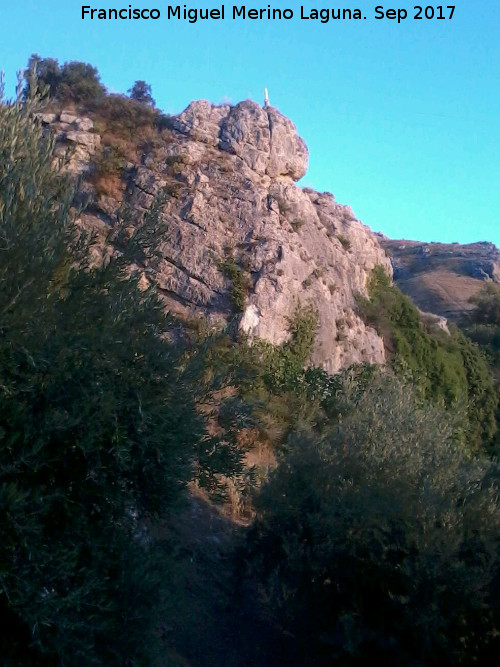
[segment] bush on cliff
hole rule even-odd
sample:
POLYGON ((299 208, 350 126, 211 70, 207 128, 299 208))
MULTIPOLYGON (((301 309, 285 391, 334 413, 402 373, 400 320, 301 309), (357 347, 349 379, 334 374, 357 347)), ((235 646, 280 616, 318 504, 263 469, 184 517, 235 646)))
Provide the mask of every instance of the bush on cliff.
POLYGON ((491 370, 486 359, 477 345, 473 344, 457 327, 450 325, 450 335, 438 328, 426 329, 414 304, 395 287, 382 269, 378 268, 373 273, 369 288, 369 299, 360 298, 358 302, 361 314, 367 323, 375 327, 384 340, 387 352, 394 368, 402 375, 406 376, 417 386, 423 397, 436 403, 464 412, 466 422, 464 425, 471 448, 490 452, 497 426, 495 416, 497 401, 491 370))
POLYGON ((332 665, 368 664, 377 659, 388 665, 434 665, 487 664, 499 648, 496 629, 500 620, 496 591, 499 569, 499 470, 496 464, 472 459, 459 444, 453 424, 442 410, 426 405, 411 388, 386 377, 377 376, 367 385, 347 376, 336 397, 338 421, 320 436, 308 431, 291 436, 275 471, 271 473, 256 500, 257 516, 248 536, 247 555, 250 573, 260 581, 263 595, 276 623, 297 639, 297 664, 332 665))
MULTIPOLYGON (((167 342, 171 324, 154 290, 139 291, 137 273, 129 270, 151 254, 158 228, 153 214, 131 233, 125 223, 112 230, 115 255, 99 267, 89 264, 90 239, 76 229, 72 206, 73 190, 68 178, 53 168, 53 141, 33 118, 34 101, 0 104, 0 376, 0 611, 3 623, 0 641, 0 663, 7 665, 29 664, 103 665, 152 664, 157 635, 155 625, 165 578, 155 546, 148 537, 148 521, 169 514, 185 487, 216 442, 207 436, 196 403, 204 389, 202 363, 195 349, 187 357, 181 346, 167 342)), ((206 476, 209 480, 220 471, 213 456, 206 476)), ((227 457, 219 464, 228 471, 227 457)))
POLYGON ((87 102, 100 98, 106 94, 106 88, 101 84, 99 74, 96 68, 89 64, 77 61, 66 62, 61 67, 56 59, 48 58, 43 58, 37 54, 33 54, 29 59, 25 75, 25 97, 38 92, 47 87, 50 98, 68 102, 87 102), (36 82, 33 87, 32 82, 36 82))

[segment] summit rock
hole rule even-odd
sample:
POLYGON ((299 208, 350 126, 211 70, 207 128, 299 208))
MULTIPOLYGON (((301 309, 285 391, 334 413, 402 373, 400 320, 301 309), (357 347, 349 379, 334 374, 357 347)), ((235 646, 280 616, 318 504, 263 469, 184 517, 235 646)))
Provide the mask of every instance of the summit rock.
POLYGON ((297 185, 308 169, 308 151, 294 124, 276 109, 247 100, 235 105, 213 105, 204 100, 192 102, 181 114, 169 118, 160 139, 126 164, 120 176, 120 193, 96 189, 93 175, 95 156, 87 149, 109 144, 109 138, 103 137, 87 122, 79 122, 78 110, 64 122, 79 131, 61 133, 62 116, 52 122, 61 142, 79 142, 77 171, 85 176, 84 189, 93 202, 81 217, 81 223, 99 233, 113 225, 120 206, 125 201, 139 220, 161 194, 163 198, 160 215, 168 230, 161 244, 161 258, 144 268, 144 279, 155 283, 168 309, 182 319, 203 318, 212 326, 223 326, 231 321, 233 330, 280 345, 289 338, 289 321, 297 310, 312 305, 318 314, 318 330, 311 362, 333 372, 357 362, 383 363, 385 345, 375 330, 365 325, 357 314, 356 295, 365 295, 372 270, 380 264, 392 276, 391 264, 374 233, 354 217, 352 209, 336 202, 334 196, 297 185), (243 301, 235 308, 235 270, 244 288, 243 301), (88 164, 81 164, 85 149, 89 154, 88 164), (232 276, 224 268, 231 262, 232 276))

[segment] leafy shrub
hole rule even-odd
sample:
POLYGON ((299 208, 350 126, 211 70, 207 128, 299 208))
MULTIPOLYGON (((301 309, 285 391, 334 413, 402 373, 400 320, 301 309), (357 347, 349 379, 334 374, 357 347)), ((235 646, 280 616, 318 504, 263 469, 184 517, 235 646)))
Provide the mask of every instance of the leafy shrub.
POLYGON ((0 525, 0 611, 4 624, 0 638, 0 663, 5 664, 83 665, 153 664, 158 635, 157 626, 166 585, 171 579, 171 553, 159 555, 147 529, 153 519, 167 516, 196 472, 208 481, 229 467, 231 445, 223 446, 224 456, 211 456, 217 443, 207 432, 196 404, 207 391, 202 358, 197 348, 185 354, 182 346, 167 342, 172 323, 153 289, 140 291, 138 274, 130 268, 151 259, 161 233, 154 212, 130 234, 127 219, 111 230, 108 241, 116 251, 104 266, 92 266, 89 259, 92 239, 77 230, 72 215, 73 190, 69 180, 53 170, 54 142, 33 118, 34 103, 29 97, 26 103, 0 104, 0 247, 2 251, 0 307, 0 525))
MULTIPOLYGON (((282 392, 295 392, 302 394, 304 387, 304 368, 313 350, 316 337, 318 322, 318 313, 316 308, 311 305, 303 307, 298 305, 291 317, 287 318, 290 339, 278 347, 263 341, 255 341, 247 351, 247 363, 257 375, 251 376, 249 383, 253 391, 260 386, 264 389, 286 403, 282 392)), ((244 350, 240 351, 244 357, 244 350)), ((241 382, 246 383, 243 377, 241 382)))
POLYGON ((36 54, 32 54, 29 59, 24 73, 25 83, 25 92, 24 94, 26 98, 38 92, 40 88, 46 87, 49 97, 54 98, 60 85, 61 79, 61 72, 59 64, 57 60, 50 58, 43 58, 36 54), (35 90, 31 90, 31 83, 34 75, 36 75, 37 87, 35 90))
POLYGON ((244 337, 233 343, 228 336, 220 340, 218 346, 211 350, 209 366, 214 374, 225 377, 239 397, 250 409, 259 433, 260 442, 278 449, 287 433, 301 423, 321 422, 322 402, 331 392, 331 378, 322 369, 312 368, 303 369, 313 350, 317 330, 318 314, 313 306, 299 306, 288 320, 290 339, 281 345, 277 346, 255 338, 250 344, 244 337))
POLYGON ((166 158, 166 163, 174 174, 178 174, 178 173, 182 172, 183 166, 189 164, 189 160, 188 156, 184 155, 171 155, 166 158))
POLYGON ((484 324, 500 327, 500 290, 498 286, 492 283, 487 283, 483 289, 478 294, 471 298, 471 302, 476 306, 475 310, 471 314, 471 318, 474 322, 484 324))
POLYGON ((349 251, 351 247, 351 241, 344 235, 340 233, 337 236, 337 238, 343 247, 346 251, 349 251))
POLYGON ((293 231, 297 233, 302 227, 304 225, 304 221, 303 220, 298 218, 294 218, 290 223, 290 227, 291 226, 293 231))
POLYGON ((89 64, 75 61, 66 63, 61 67, 61 79, 56 95, 60 100, 70 100, 76 102, 87 101, 103 97, 106 93, 106 89, 100 82, 100 78, 97 69, 89 64))
POLYGON ((167 181, 163 189, 166 194, 175 199, 177 199, 181 196, 182 188, 182 183, 173 179, 167 181))
POLYGON ((377 659, 389 665, 455 665, 486 661, 499 649, 495 629, 500 621, 495 589, 498 574, 499 470, 496 464, 471 460, 458 444, 453 425, 441 410, 424 405, 412 389, 381 375, 362 382, 348 375, 331 395, 337 420, 319 436, 310 431, 292 434, 276 468, 256 498, 257 518, 248 535, 249 572, 261 581, 263 596, 277 624, 297 638, 299 664, 367 664, 377 659))
POLYGON ((312 304, 301 308, 300 304, 295 310, 291 318, 287 318, 289 332, 291 337, 289 341, 285 343, 284 348, 295 362, 302 367, 305 365, 313 350, 318 326, 318 311, 312 304))
POLYGON ((164 139, 155 125, 158 112, 149 106, 123 96, 112 94, 87 103, 86 107, 92 111, 95 129, 102 136, 102 148, 100 152, 94 159, 94 179, 97 190, 120 199, 120 181, 126 162, 139 163, 144 150, 152 151, 164 145, 164 139))
POLYGON ((246 298, 251 285, 250 276, 238 266, 234 258, 230 257, 219 263, 219 268, 224 276, 231 280, 231 285, 229 297, 232 305, 236 311, 240 312, 244 310, 246 298))
POLYGON ((498 452, 500 448, 500 385, 498 381, 500 374, 500 289, 492 283, 487 283, 483 289, 470 300, 476 306, 462 321, 461 326, 466 336, 479 346, 486 356, 491 366, 495 382, 495 390, 497 402, 496 418, 497 430, 492 447, 494 452, 498 452))
POLYGON ((388 276, 380 266, 374 270, 369 287, 369 299, 357 298, 360 314, 368 325, 374 326, 383 338, 387 353, 395 369, 416 384, 424 397, 449 407, 463 405, 468 421, 466 426, 470 443, 473 448, 490 447, 496 429, 495 414, 497 404, 491 371, 486 360, 477 346, 473 345, 456 327, 450 326, 450 335, 438 328, 427 330, 423 326, 419 312, 410 299, 402 294, 398 288, 392 285, 388 276))
POLYGON ((93 171, 90 178, 96 189, 97 194, 113 196, 119 200, 121 198, 120 185, 121 179, 126 163, 125 157, 119 147, 111 145, 112 146, 103 146, 93 159, 93 171))
POLYGON ((475 307, 464 320, 463 325, 464 330, 469 337, 476 342, 486 351, 496 370, 500 369, 500 289, 492 283, 488 283, 478 294, 471 298, 471 302, 475 307))
POLYGON ((92 105, 92 110, 96 115, 96 119, 99 126, 99 130, 104 133, 108 131, 114 135, 129 140, 133 139, 146 128, 153 129, 158 112, 149 106, 120 94, 111 94, 95 101, 92 105))
POLYGON ((168 129, 172 129, 172 118, 170 115, 160 112, 155 116, 155 126, 159 132, 163 132, 163 131, 168 129))
MULTIPOLYGON (((49 98, 53 106, 61 108, 66 102, 78 104, 80 113, 92 113, 95 130, 101 135, 103 146, 111 150, 111 154, 118 151, 126 161, 138 162, 145 149, 153 150, 157 147, 164 145, 164 131, 168 125, 168 117, 153 107, 153 100, 147 100, 147 90, 137 87, 132 98, 118 94, 109 94, 101 83, 96 69, 90 65, 80 62, 70 62, 60 66, 56 60, 33 55, 28 62, 28 68, 25 74, 25 98, 32 92, 48 90, 49 98), (38 73, 35 91, 31 91, 31 82, 34 72, 38 73)), ((110 151, 100 156, 103 163, 110 151)), ((99 171, 102 165, 96 165, 99 171)), ((140 85, 145 82, 135 82, 140 85)))
POLYGON ((49 58, 45 59, 34 53, 29 59, 25 76, 26 81, 25 98, 31 93, 35 93, 41 88, 47 86, 50 97, 63 101, 86 102, 103 97, 107 91, 100 82, 97 69, 86 63, 75 61, 67 62, 60 66, 57 60, 49 58), (34 73, 38 81, 37 90, 30 91, 30 79, 34 73))
POLYGON ((155 101, 152 96, 152 91, 151 86, 142 80, 136 80, 129 92, 130 98, 140 103, 149 105, 155 107, 155 101))

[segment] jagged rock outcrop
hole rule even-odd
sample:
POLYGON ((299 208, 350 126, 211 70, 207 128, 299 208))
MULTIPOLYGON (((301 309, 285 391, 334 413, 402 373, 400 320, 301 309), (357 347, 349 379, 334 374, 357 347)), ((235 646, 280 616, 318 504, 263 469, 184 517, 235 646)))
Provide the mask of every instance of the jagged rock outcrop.
MULTIPOLYGON (((251 337, 260 337, 278 345, 288 338, 289 319, 298 307, 312 304, 318 311, 319 324, 316 343, 311 361, 332 372, 358 361, 384 362, 383 340, 356 315, 356 294, 365 294, 370 273, 380 263, 391 273, 391 264, 374 234, 356 219, 350 208, 336 203, 333 195, 300 188, 295 182, 306 173, 309 151, 290 120, 276 110, 247 100, 234 106, 215 106, 200 100, 169 121, 170 132, 160 149, 144 153, 139 164, 129 165, 122 176, 126 185, 125 198, 138 215, 151 207, 159 193, 167 197, 160 213, 169 230, 161 247, 161 260, 147 268, 148 278, 155 281, 167 307, 182 317, 204 316, 209 322, 222 323, 234 318, 239 329, 251 337), (235 272, 247 291, 241 312, 235 312, 235 272), (232 277, 225 268, 230 261, 233 268, 232 277)), ((83 224, 97 228, 111 224, 120 202, 96 193, 93 204, 82 217, 83 224)), ((50 122, 64 142, 73 141, 70 129, 79 122, 61 117, 50 122)), ((100 141, 89 125, 88 134, 96 139, 88 143, 97 149, 100 141)), ((82 171, 81 161, 76 170, 82 171)))
POLYGON ((379 234, 379 240, 390 256, 393 267, 395 282, 402 291, 410 296, 420 308, 458 322, 470 310, 474 307, 470 300, 479 291, 483 288, 486 281, 500 284, 500 251, 494 244, 487 242, 464 244, 427 243, 407 240, 391 240, 379 234))
POLYGON ((69 110, 62 110, 59 114, 53 113, 41 113, 37 115, 42 124, 50 128, 55 133, 57 142, 56 156, 63 159, 70 158, 66 168, 74 174, 80 174, 89 170, 91 158, 95 156, 100 147, 100 136, 93 132, 93 121, 89 117, 76 115, 69 110))
POLYGON ((206 101, 193 102, 187 109, 172 121, 172 127, 181 134, 194 141, 208 144, 238 157, 255 173, 272 177, 289 176, 297 181, 307 172, 308 151, 304 141, 299 137, 294 126, 290 120, 271 107, 263 108, 248 99, 233 107, 227 106, 213 106, 206 101))

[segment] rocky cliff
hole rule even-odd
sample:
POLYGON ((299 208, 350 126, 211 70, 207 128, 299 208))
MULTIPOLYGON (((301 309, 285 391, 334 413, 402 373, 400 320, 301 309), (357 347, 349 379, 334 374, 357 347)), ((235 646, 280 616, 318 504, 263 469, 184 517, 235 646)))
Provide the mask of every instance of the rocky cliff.
POLYGON ((493 243, 484 242, 465 244, 426 243, 406 240, 391 240, 379 234, 379 241, 391 257, 395 282, 402 291, 410 296, 421 309, 458 321, 474 307, 469 299, 484 287, 485 281, 500 284, 500 251, 493 243))
POLYGON ((276 109, 245 101, 233 106, 215 106, 205 101, 192 102, 182 114, 170 118, 161 140, 128 163, 121 173, 119 194, 100 193, 92 177, 103 149, 91 118, 79 115, 77 110, 42 115, 42 121, 56 133, 61 154, 69 145, 75 147, 69 169, 86 177, 84 188, 93 201, 82 217, 82 224, 103 232, 113 224, 122 201, 128 202, 137 217, 150 208, 158 195, 164 195, 160 214, 168 229, 161 246, 161 260, 147 268, 145 275, 156 283, 168 309, 185 318, 200 316, 215 324, 231 321, 251 338, 258 337, 279 345, 289 336, 288 323, 297 308, 313 305, 318 313, 318 333, 311 361, 332 372, 355 362, 384 362, 384 347, 381 338, 356 315, 356 294, 365 294, 370 273, 379 264, 391 273, 391 264, 374 233, 356 219, 351 209, 336 202, 333 195, 299 187, 296 183, 307 171, 308 150, 293 124, 276 109))

